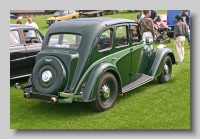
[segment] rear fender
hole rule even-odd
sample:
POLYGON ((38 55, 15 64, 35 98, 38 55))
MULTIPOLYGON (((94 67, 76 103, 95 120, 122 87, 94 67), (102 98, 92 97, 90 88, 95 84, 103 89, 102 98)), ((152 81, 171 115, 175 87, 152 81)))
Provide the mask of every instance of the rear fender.
MULTIPOLYGON (((81 84, 85 84, 85 85, 84 89, 79 89, 79 92, 83 92, 83 96, 82 98, 77 100, 76 99, 73 101, 87 102, 95 100, 97 92, 96 92, 98 85, 99 82, 102 76, 105 72, 110 72, 115 76, 118 83, 118 87, 119 93, 123 91, 120 90, 122 90, 121 83, 121 79, 119 73, 117 69, 113 64, 109 63, 102 63, 98 65, 90 72, 90 75, 86 76, 84 80, 81 84)), ((80 88, 82 87, 80 86, 76 86, 80 88)))

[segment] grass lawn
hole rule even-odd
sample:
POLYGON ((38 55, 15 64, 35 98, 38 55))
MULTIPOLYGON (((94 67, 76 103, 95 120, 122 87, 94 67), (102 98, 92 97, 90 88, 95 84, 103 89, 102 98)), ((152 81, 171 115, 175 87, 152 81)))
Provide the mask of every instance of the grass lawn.
MULTIPOLYGON (((22 91, 14 88, 13 84, 17 82, 24 84, 27 82, 28 78, 13 80, 10 81, 10 128, 13 129, 190 129, 190 48, 186 40, 185 45, 185 58, 182 64, 173 66, 173 69, 171 81, 165 84, 158 84, 156 79, 149 83, 126 93, 121 97, 119 97, 113 108, 101 113, 97 113, 93 111, 88 103, 82 103, 74 102, 71 104, 58 104, 54 105, 34 100, 30 100, 24 99, 22 91)), ((41 32, 45 34, 48 26, 44 20, 52 15, 45 16, 33 17, 33 21, 37 23, 41 32)), ((105 17, 126 18, 135 20, 138 13, 129 12, 118 12, 120 13, 105 15, 105 17)), ((173 38, 172 42, 166 46, 171 48, 175 54, 175 51, 173 43, 173 38)), ((161 14, 165 14, 166 10, 156 11, 161 14)), ((15 23, 17 20, 11 20, 10 23, 15 23)), ((27 19, 22 19, 23 25, 27 19)), ((157 47, 157 44, 153 46, 157 47)))

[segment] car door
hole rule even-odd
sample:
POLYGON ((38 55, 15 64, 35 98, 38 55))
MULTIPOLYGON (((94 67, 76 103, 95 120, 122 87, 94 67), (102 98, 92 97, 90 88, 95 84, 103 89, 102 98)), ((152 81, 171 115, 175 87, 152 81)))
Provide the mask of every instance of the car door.
POLYGON ((31 73, 34 67, 35 63, 35 59, 38 52, 40 52, 42 44, 42 42, 44 38, 44 37, 40 31, 36 29, 32 28, 30 29, 23 29, 23 32, 32 31, 34 31, 35 38, 34 38, 30 41, 26 41, 26 45, 25 46, 27 53, 27 54, 28 68, 27 66, 28 73, 31 73))
POLYGON ((10 78, 17 77, 15 76, 20 76, 26 74, 27 74, 28 61, 27 60, 27 52, 23 43, 22 37, 23 37, 20 30, 15 29, 11 29, 13 30, 10 30, 10 78))
POLYGON ((135 79, 136 81, 138 77, 139 78, 142 73, 144 73, 145 68, 141 69, 138 68, 140 67, 144 67, 140 64, 144 64, 148 61, 141 61, 141 57, 143 49, 144 46, 142 42, 140 33, 139 28, 138 26, 134 24, 130 24, 130 28, 131 46, 132 47, 131 50, 131 82, 135 81, 135 79))
POLYGON ((121 78, 122 82, 122 86, 124 86, 130 83, 131 75, 131 55, 129 39, 130 39, 129 36, 128 29, 129 31, 129 25, 127 24, 121 24, 123 25, 119 25, 115 26, 115 36, 114 47, 117 49, 115 50, 121 54, 120 58, 117 62, 116 65, 119 71, 121 78))

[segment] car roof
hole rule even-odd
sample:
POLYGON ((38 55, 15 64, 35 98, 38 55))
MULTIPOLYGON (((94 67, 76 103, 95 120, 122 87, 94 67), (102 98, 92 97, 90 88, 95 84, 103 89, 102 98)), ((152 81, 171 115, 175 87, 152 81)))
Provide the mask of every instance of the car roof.
POLYGON ((88 22, 92 22, 98 24, 99 23, 100 24, 104 23, 108 25, 126 22, 134 22, 135 24, 135 21, 133 20, 122 18, 108 18, 99 17, 95 18, 80 18, 68 20, 64 20, 66 21, 70 22, 68 21, 75 22, 73 21, 77 22, 76 21, 80 22, 84 22, 84 21, 88 22))
POLYGON ((98 17, 96 18, 82 18, 72 19, 61 21, 55 23, 50 26, 47 32, 47 34, 51 33, 60 32, 72 32, 80 34, 85 34, 85 32, 98 32, 98 30, 100 30, 106 27, 107 26, 111 25, 127 23, 131 23, 136 24, 134 20, 127 19, 121 18, 106 18, 98 17))
POLYGON ((14 29, 23 28, 25 29, 28 28, 26 29, 35 28, 35 27, 29 25, 19 24, 10 24, 10 29, 14 29))

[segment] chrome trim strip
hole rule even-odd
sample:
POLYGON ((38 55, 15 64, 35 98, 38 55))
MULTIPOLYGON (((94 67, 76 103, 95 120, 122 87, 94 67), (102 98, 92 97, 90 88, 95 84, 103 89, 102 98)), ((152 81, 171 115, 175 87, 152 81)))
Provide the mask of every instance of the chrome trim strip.
POLYGON ((38 55, 34 55, 32 56, 28 56, 28 58, 32 57, 36 57, 38 55))
POLYGON ((23 75, 10 78, 11 79, 15 79, 25 77, 32 75, 30 74, 25 74, 27 75, 23 75))
POLYGON ((23 57, 25 58, 14 59, 16 60, 11 60, 11 62, 20 60, 27 59, 27 57, 23 57))
POLYGON ((32 57, 36 57, 38 55, 32 55, 34 56, 30 56, 26 57, 13 60, 11 60, 11 62, 20 60, 25 59, 31 58, 32 57))

